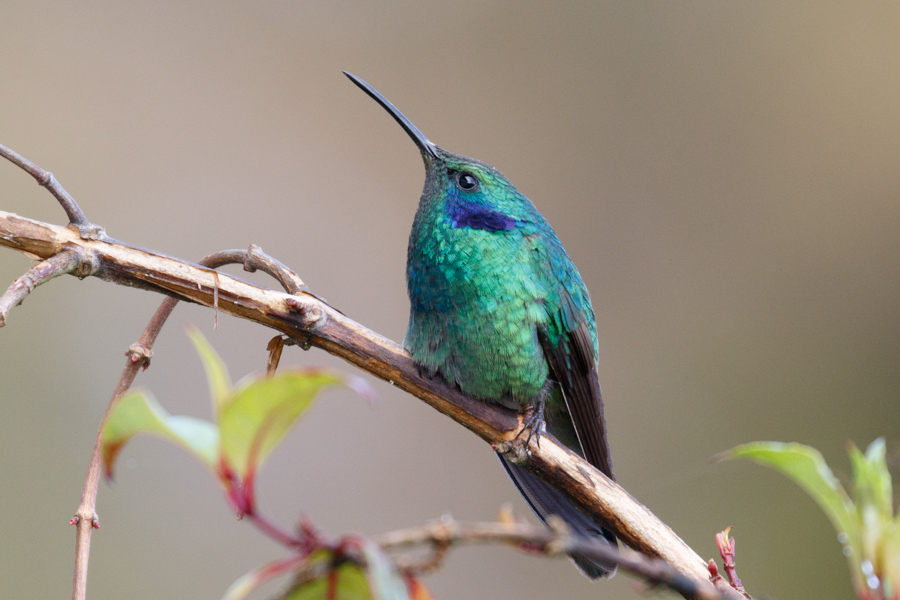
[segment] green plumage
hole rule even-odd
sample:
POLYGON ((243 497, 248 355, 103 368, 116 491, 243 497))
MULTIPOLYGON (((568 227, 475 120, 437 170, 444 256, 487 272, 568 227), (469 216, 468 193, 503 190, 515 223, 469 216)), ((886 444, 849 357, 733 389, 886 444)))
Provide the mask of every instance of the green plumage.
MULTIPOLYGON (((579 273, 545 218, 500 172, 482 162, 445 151, 432 143, 395 107, 361 79, 346 74, 399 122, 421 150, 426 170, 426 180, 410 236, 407 263, 407 284, 411 307, 409 324, 404 344, 423 371, 455 385, 474 398, 527 412, 531 429, 539 435, 548 432, 607 475, 612 474, 596 366, 597 344, 595 320, 588 293, 579 273)), ((577 533, 615 543, 615 536, 579 511, 564 495, 514 464, 501 461, 513 481, 542 520, 557 514, 577 533)), ((577 564, 591 579, 612 574, 616 567, 573 555, 577 564)))
POLYGON ((416 361, 476 398, 521 408, 535 403, 547 384, 549 367, 537 335, 539 326, 547 329, 551 343, 558 344, 567 319, 571 323, 573 313, 580 313, 590 329, 592 341, 596 339, 593 310, 579 274, 551 228, 531 203, 497 171, 477 161, 438 150, 441 160, 428 169, 425 189, 417 211, 409 241, 407 279, 412 308, 405 344, 416 361), (511 230, 492 230, 453 226, 452 208, 464 201, 516 220, 511 230), (464 195, 450 180, 450 173, 469 172, 479 180, 479 191, 464 195))

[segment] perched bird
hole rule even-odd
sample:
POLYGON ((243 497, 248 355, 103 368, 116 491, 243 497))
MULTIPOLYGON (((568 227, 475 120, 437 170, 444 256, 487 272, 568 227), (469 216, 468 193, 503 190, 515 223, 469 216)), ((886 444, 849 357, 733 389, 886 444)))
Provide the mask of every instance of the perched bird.
MULTIPOLYGON (((438 376, 472 397, 525 412, 532 433, 547 432, 613 479, 597 370, 598 346, 594 313, 582 278, 554 232, 535 206, 492 166, 436 147, 392 104, 361 78, 346 72, 346 76, 388 111, 418 146, 425 163, 426 180, 409 239, 406 273, 411 310, 405 344, 417 366, 430 376, 438 376)), ((558 515, 579 535, 602 538, 616 545, 615 536, 576 508, 563 494, 502 457, 500 462, 537 515, 546 522, 548 515, 558 515)), ((612 575, 616 567, 573 555, 575 563, 591 579, 612 575)))

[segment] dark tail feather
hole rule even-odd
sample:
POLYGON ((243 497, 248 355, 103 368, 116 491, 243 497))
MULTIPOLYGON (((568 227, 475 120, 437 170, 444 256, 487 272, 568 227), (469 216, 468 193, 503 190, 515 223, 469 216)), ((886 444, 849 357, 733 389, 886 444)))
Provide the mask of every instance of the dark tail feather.
MULTIPOLYGON (((508 474, 532 509, 544 523, 549 515, 557 515, 577 534, 590 538, 602 537, 613 546, 618 545, 615 536, 578 510, 563 494, 521 468, 498 456, 508 474)), ((616 564, 596 562, 579 555, 571 555, 571 557, 580 570, 589 578, 596 579, 603 577, 610 577, 615 574, 616 564)))

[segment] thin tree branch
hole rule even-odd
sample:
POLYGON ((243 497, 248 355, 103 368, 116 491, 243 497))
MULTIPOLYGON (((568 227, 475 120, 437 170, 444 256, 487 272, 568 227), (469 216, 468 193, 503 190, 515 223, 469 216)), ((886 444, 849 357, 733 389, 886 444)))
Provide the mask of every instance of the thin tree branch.
POLYGON ((302 292, 310 293, 309 288, 298 275, 279 261, 264 253, 258 245, 252 243, 247 250, 225 250, 202 259, 201 264, 214 268, 228 264, 242 264, 245 271, 250 272, 261 270, 276 278, 288 294, 298 294, 302 292))
POLYGON ((103 239, 106 235, 104 229, 89 222, 82 210, 72 196, 60 185, 51 172, 46 171, 14 151, 0 144, 0 155, 21 168, 34 177, 38 184, 48 189, 65 211, 71 225, 77 229, 81 237, 85 239, 103 239))
POLYGON ((710 586, 707 564, 663 523, 625 491, 582 459, 558 444, 549 436, 544 437, 539 448, 532 442, 526 447, 522 439, 514 439, 522 421, 515 412, 469 398, 443 382, 421 376, 408 354, 397 344, 353 321, 317 298, 305 293, 294 296, 257 286, 224 274, 214 275, 209 269, 147 250, 127 246, 113 240, 82 240, 69 229, 28 219, 0 211, 0 244, 46 259, 61 251, 66 244, 73 244, 83 249, 97 266, 92 275, 108 281, 155 291, 206 306, 212 306, 216 292, 218 310, 271 327, 294 339, 319 347, 356 365, 410 393, 460 423, 546 481, 567 493, 587 513, 612 527, 626 544, 642 553, 664 559, 677 571, 702 586, 710 586))
MULTIPOLYGON (((630 573, 640 576, 653 585, 661 584, 672 589, 686 598, 701 600, 722 600, 726 597, 709 586, 701 585, 679 573, 664 561, 655 559, 626 548, 618 549, 600 541, 571 535, 562 521, 557 520, 552 529, 537 528, 521 523, 483 523, 469 524, 459 523, 448 516, 421 527, 390 532, 378 537, 374 541, 387 551, 396 551, 430 544, 436 551, 435 558, 441 559, 444 552, 452 546, 463 544, 498 543, 509 544, 546 555, 564 557, 573 552, 604 563, 614 563, 630 573)), ((430 558, 413 568, 417 574, 420 566, 433 567, 435 560, 430 558)))
MULTIPOLYGON (((102 427, 117 400, 129 390, 139 370, 146 370, 150 363, 153 345, 167 319, 179 300, 176 296, 164 299, 137 342, 129 348, 125 367, 111 398, 98 430, 83 488, 81 503, 70 524, 76 525, 76 553, 73 580, 73 600, 85 600, 92 529, 99 529, 99 520, 95 510, 102 464, 102 427)), ((306 288, 300 278, 281 263, 265 254, 260 247, 252 244, 248 250, 228 250, 210 255, 199 261, 202 267, 216 268, 229 264, 242 264, 247 271, 262 270, 276 278, 287 291, 293 292, 306 288)), ((59 257, 75 256, 76 262, 72 270, 83 262, 83 250, 76 246, 67 248, 32 269, 32 270, 59 257)), ((279 539, 292 540, 261 517, 254 515, 255 522, 265 532, 279 539)), ((215 298, 217 294, 217 286, 213 292, 215 298)), ((83 276, 90 273, 82 270, 83 276)))
MULTIPOLYGON (((177 300, 163 303, 139 342, 128 351, 129 361, 106 412, 130 385, 139 368, 148 366, 153 340, 178 299, 205 305, 271 327, 304 344, 316 345, 411 393, 473 431, 509 458, 569 495, 581 508, 614 530, 627 544, 648 555, 660 557, 701 588, 712 589, 706 564, 660 520, 589 464, 547 436, 542 447, 514 435, 522 426, 521 419, 514 412, 471 399, 441 382, 422 377, 406 352, 398 345, 352 321, 307 290, 300 279, 290 279, 291 291, 303 291, 297 295, 279 294, 205 268, 107 238, 103 229, 91 224, 76 203, 51 174, 2 145, 0 154, 28 172, 60 202, 78 236, 73 231, 0 211, 0 244, 46 260, 77 247, 82 264, 90 264, 89 274, 116 283, 158 291, 177 300)), ((76 562, 74 598, 84 598, 91 528, 99 526, 94 512, 99 471, 99 434, 84 487, 83 501, 73 522, 78 525, 76 562)), ((269 268, 284 283, 283 264, 262 260, 258 268, 269 268)), ((249 271, 256 267, 246 252, 242 260, 249 271)), ((67 263, 68 256, 49 264, 67 263)))
POLYGON ((77 249, 71 248, 66 248, 59 253, 43 261, 32 267, 23 275, 15 280, 0 298, 0 327, 4 327, 7 316, 12 309, 20 304, 34 288, 57 276, 86 269, 90 270, 90 264, 85 263, 83 254, 77 249))
MULTIPOLYGON (((84 600, 86 596, 88 565, 92 529, 99 528, 99 521, 96 512, 96 500, 101 470, 101 459, 102 437, 98 430, 83 488, 81 503, 70 523, 76 526, 76 553, 73 577, 73 600, 84 600)), ((104 422, 116 402, 130 387, 138 371, 150 364, 152 341, 178 300, 170 299, 165 300, 156 313, 138 343, 134 344, 126 354, 127 358, 126 365, 103 417, 104 422)))

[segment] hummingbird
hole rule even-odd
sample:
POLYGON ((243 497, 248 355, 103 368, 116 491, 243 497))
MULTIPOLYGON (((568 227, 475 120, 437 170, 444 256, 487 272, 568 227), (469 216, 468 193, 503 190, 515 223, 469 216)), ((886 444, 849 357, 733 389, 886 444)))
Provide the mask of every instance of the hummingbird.
MULTIPOLYGON (((554 231, 534 205, 497 170, 481 161, 446 151, 433 143, 397 108, 363 79, 345 71, 345 75, 379 104, 398 122, 420 150, 427 174, 409 238, 406 273, 410 315, 404 346, 421 372, 431 377, 438 377, 476 399, 524 412, 529 436, 549 433, 613 480, 597 367, 598 347, 595 319, 587 288, 554 231)), ((577 534, 617 544, 614 534, 577 509, 565 495, 525 470, 501 457, 501 464, 533 510, 545 524, 549 515, 557 515, 577 534)), ((571 557, 583 573, 593 579, 613 575, 616 565, 593 561, 576 554, 571 557)))

